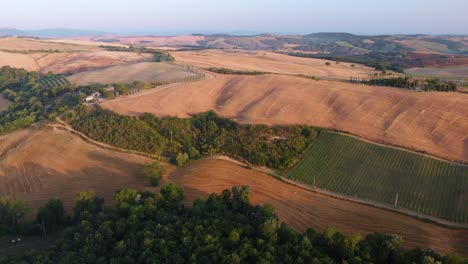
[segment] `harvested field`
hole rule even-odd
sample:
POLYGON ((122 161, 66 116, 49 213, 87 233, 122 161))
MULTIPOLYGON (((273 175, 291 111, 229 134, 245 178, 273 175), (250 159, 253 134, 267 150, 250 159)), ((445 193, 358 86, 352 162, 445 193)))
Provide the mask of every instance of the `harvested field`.
POLYGON ((429 216, 432 216, 449 221, 468 224, 468 167, 435 159, 422 155, 399 149, 381 146, 357 139, 353 137, 337 133, 327 132, 314 144, 300 162, 288 174, 288 178, 301 183, 362 199, 380 202, 392 207, 398 194, 398 208, 403 208, 429 216))
POLYGON ((82 44, 55 42, 52 40, 48 40, 25 38, 0 38, 0 67, 6 65, 18 68, 23 68, 29 71, 38 71, 42 73, 46 73, 50 71, 54 73, 62 73, 75 72, 98 69, 123 64, 135 62, 148 61, 152 59, 152 54, 142 54, 127 52, 116 52, 106 51, 96 46, 86 42, 82 44))
POLYGON ((352 133, 376 142, 391 144, 424 151, 449 159, 468 162, 468 103, 468 95, 457 93, 428 92, 422 93, 393 88, 377 87, 354 84, 325 81, 316 81, 298 77, 274 75, 246 76, 214 75, 216 78, 194 83, 184 83, 139 94, 108 101, 101 105, 120 114, 131 114, 149 112, 160 116, 175 115, 183 117, 213 109, 221 115, 232 118, 242 123, 260 123, 272 125, 287 124, 305 124, 336 129, 352 133))
POLYGON ((100 70, 81 72, 68 77, 68 80, 79 85, 84 85, 92 83, 100 83, 104 84, 113 83, 130 83, 134 81, 150 82, 154 82, 158 81, 161 82, 192 77, 199 76, 193 72, 188 70, 186 67, 168 63, 143 62, 140 63, 116 66, 100 70))
POLYGON ((107 51, 85 52, 49 53, 38 52, 25 54, 19 53, 13 53, 0 51, 0 66, 8 65, 12 67, 23 68, 29 71, 38 71, 42 73, 46 73, 50 72, 57 73, 76 72, 103 68, 127 63, 151 60, 152 56, 149 54, 142 54, 126 52, 115 52, 107 51))
POLYGON ((6 99, 1 95, 0 96, 0 111, 4 110, 4 109, 8 108, 8 107, 11 103, 10 101, 6 99))
POLYGON ((236 70, 258 71, 289 74, 302 74, 321 77, 341 78, 348 79, 351 77, 366 78, 371 76, 375 71, 371 68, 361 65, 357 65, 353 68, 350 63, 345 63, 335 64, 333 61, 330 66, 324 65, 328 60, 295 57, 275 53, 260 51, 242 51, 232 50, 228 51, 218 50, 203 50, 199 51, 182 51, 170 52, 175 58, 177 63, 199 66, 204 68, 211 67, 226 68, 236 70))
POLYGON ((305 190, 277 180, 270 176, 253 170, 249 170, 227 161, 207 159, 194 162, 183 168, 176 170, 169 176, 168 180, 184 187, 187 204, 199 197, 205 197, 214 192, 218 193, 227 188, 237 185, 249 185, 252 189, 251 202, 260 204, 269 203, 275 207, 280 219, 284 221, 299 231, 304 231, 310 227, 322 231, 328 226, 347 234, 359 233, 363 235, 373 232, 396 233, 404 237, 404 246, 412 247, 432 248, 442 253, 456 253, 461 255, 468 256, 468 230, 449 229, 422 221, 397 213, 360 204, 334 198, 305 190))
POLYGON ((120 36, 109 35, 105 36, 101 36, 90 38, 94 41, 99 41, 103 39, 112 39, 119 40, 118 44, 119 43, 129 44, 136 45, 140 45, 144 44, 144 45, 157 47, 164 46, 197 46, 199 45, 198 41, 202 41, 206 38, 203 36, 126 36, 124 37, 120 36))
POLYGON ((74 203, 76 193, 83 190, 93 190, 98 194, 104 197, 107 201, 111 201, 115 191, 125 187, 140 189, 144 188, 149 184, 143 175, 143 164, 149 160, 140 156, 105 150, 85 142, 80 138, 67 132, 59 130, 21 130, 11 134, 0 137, 0 196, 6 195, 24 199, 33 210, 28 215, 29 220, 35 217, 37 209, 45 204, 49 199, 56 198, 62 199, 69 213, 74 203))
POLYGON ((467 79, 468 81, 468 66, 461 66, 459 67, 455 67, 433 68, 412 68, 405 71, 407 74, 423 76, 431 76, 443 78, 456 78, 467 79))
POLYGON ((71 38, 69 39, 44 39, 41 41, 46 42, 55 43, 66 44, 86 46, 96 47, 103 46, 124 47, 128 47, 128 45, 121 44, 115 43, 103 42, 80 39, 71 38))
POLYGON ((91 51, 96 51, 103 50, 94 45, 83 45, 75 43, 68 43, 58 42, 42 39, 11 37, 7 37, 5 38, 0 38, 0 50, 20 51, 24 51, 26 52, 30 51, 47 50, 51 50, 63 52, 68 52, 91 51))

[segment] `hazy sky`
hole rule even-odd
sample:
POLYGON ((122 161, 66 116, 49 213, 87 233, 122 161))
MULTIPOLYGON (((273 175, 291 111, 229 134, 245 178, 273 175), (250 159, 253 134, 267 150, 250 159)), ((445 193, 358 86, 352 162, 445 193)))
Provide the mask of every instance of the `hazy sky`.
POLYGON ((14 27, 24 29, 64 28, 124 31, 191 33, 200 32, 207 33, 260 32, 283 33, 307 33, 328 31, 364 34, 397 33, 468 34, 468 0, 318 0, 163 0, 0 0, 2 12, 0 19, 0 27, 14 27))

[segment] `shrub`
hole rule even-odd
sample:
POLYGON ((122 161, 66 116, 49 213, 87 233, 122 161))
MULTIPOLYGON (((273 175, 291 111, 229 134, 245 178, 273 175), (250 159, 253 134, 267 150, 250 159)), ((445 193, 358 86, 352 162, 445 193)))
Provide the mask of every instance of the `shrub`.
POLYGON ((151 186, 158 186, 163 175, 166 171, 166 167, 159 162, 153 162, 145 164, 144 169, 144 173, 145 175, 150 181, 151 186))

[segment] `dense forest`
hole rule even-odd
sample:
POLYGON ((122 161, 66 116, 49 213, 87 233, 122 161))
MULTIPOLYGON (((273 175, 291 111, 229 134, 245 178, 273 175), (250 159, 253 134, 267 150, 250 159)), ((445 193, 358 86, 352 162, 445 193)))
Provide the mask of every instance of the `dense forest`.
POLYGON ((22 69, 16 69, 8 66, 0 67, 0 91, 3 96, 13 103, 8 108, 0 113, 0 134, 8 133, 16 129, 27 126, 37 121, 53 118, 58 114, 63 113, 79 104, 81 100, 80 94, 73 94, 73 87, 69 85, 64 85, 49 87, 44 87, 39 83, 40 75, 34 72, 28 72, 22 69))
POLYGON ((292 167, 300 158, 306 149, 319 135, 321 129, 305 126, 279 126, 271 127, 264 125, 241 125, 229 119, 220 117, 213 112, 202 113, 186 119, 173 117, 159 118, 151 114, 146 113, 139 117, 122 116, 103 109, 97 109, 88 113, 84 109, 71 123, 74 128, 86 134, 92 138, 115 146, 170 157, 175 163, 177 155, 184 154, 190 159, 196 159, 202 156, 210 156, 216 154, 222 154, 254 164, 282 170, 292 167))
MULTIPOLYGON (((171 183, 161 188, 160 193, 140 192, 129 189, 123 189, 117 192, 114 198, 115 207, 103 207, 103 199, 88 191, 79 193, 74 210, 74 219, 68 218, 72 223, 65 231, 64 239, 50 249, 34 250, 20 256, 0 258, 1 264, 18 263, 152 263, 355 263, 467 263, 459 256, 442 256, 431 250, 414 249, 409 252, 401 247, 402 238, 396 235, 375 233, 367 235, 363 240, 359 235, 346 236, 328 227, 323 233, 310 229, 301 234, 279 220, 272 205, 251 205, 250 200, 250 188, 242 186, 234 187, 219 194, 211 194, 207 200, 197 199, 190 208, 183 207, 184 191, 171 183)), ((47 222, 47 228, 60 226, 68 219, 64 214, 63 205, 60 200, 50 200, 39 212, 37 222, 47 222)))

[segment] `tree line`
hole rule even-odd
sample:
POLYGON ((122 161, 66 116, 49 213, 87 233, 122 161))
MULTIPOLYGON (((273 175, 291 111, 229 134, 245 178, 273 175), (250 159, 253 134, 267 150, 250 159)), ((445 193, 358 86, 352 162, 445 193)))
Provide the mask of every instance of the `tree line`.
POLYGON ((351 78, 350 81, 351 83, 355 83, 371 85, 376 86, 384 86, 402 88, 413 89, 419 88, 425 91, 453 92, 457 90, 457 86, 454 82, 450 81, 445 81, 437 78, 425 79, 421 80, 408 77, 394 77, 390 78, 377 78, 367 79, 351 78))
POLYGON ((267 74, 267 72, 257 71, 250 71, 240 70, 236 70, 225 68, 208 67, 207 70, 216 73, 223 74, 242 75, 260 75, 267 74))
MULTIPOLYGON (((358 234, 346 236, 329 227, 323 233, 310 229, 301 234, 279 220, 273 207, 269 205, 253 205, 250 201, 251 189, 245 186, 238 186, 225 190, 220 194, 212 194, 205 200, 197 198, 189 209, 184 206, 185 195, 183 189, 173 184, 169 184, 162 187, 159 193, 141 192, 130 189, 122 189, 114 195, 114 207, 104 207, 104 199, 88 191, 79 193, 74 209, 74 218, 68 217, 70 224, 65 230, 63 239, 50 249, 33 250, 19 256, 9 257, 0 257, 0 264, 19 263, 197 263, 366 263, 467 263, 464 258, 452 255, 442 256, 432 250, 424 250, 418 249, 406 250, 401 247, 402 239, 399 235, 372 233, 363 238, 358 234)), ((41 213, 51 223, 64 220, 59 200, 53 200, 44 207, 54 213, 41 213)))
POLYGON ((197 159, 203 156, 211 156, 217 154, 223 154, 253 164, 283 170, 291 167, 296 164, 309 145, 316 140, 321 130, 317 128, 306 126, 277 126, 271 127, 264 125, 241 125, 229 119, 220 117, 212 111, 195 115, 190 118, 165 117, 159 118, 151 114, 147 113, 137 117, 122 116, 107 110, 98 108, 88 113, 85 108, 81 108, 80 113, 73 120, 69 120, 74 128, 92 138, 117 147, 135 150, 168 157, 176 164, 184 164, 190 159, 197 159))

